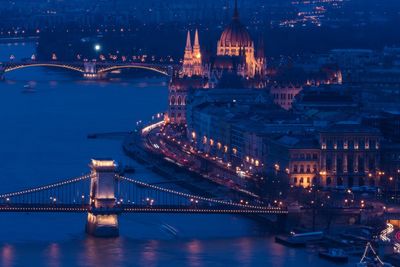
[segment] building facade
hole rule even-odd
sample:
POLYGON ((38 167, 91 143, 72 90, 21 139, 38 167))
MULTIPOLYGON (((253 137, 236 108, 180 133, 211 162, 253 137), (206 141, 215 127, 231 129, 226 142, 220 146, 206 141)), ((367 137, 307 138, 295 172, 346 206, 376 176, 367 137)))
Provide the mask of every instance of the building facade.
MULTIPOLYGON (((249 33, 245 27, 240 21, 238 9, 237 4, 237 0, 235 0, 235 5, 234 14, 231 22, 228 26, 223 32, 217 44, 217 56, 222 57, 226 56, 231 57, 244 57, 244 63, 241 69, 238 69, 238 74, 244 77, 254 78, 257 74, 261 75, 265 74, 266 65, 266 61, 263 53, 256 58, 256 51, 254 43, 249 33)), ((260 51, 264 48, 260 45, 260 51)))
POLYGON ((356 124, 338 124, 320 132, 320 142, 321 156, 320 165, 321 185, 328 186, 345 186, 347 187, 369 185, 377 185, 379 181, 380 148, 381 136, 379 130, 356 124))
POLYGON ((283 109, 288 110, 292 109, 292 104, 296 96, 302 91, 303 87, 299 85, 295 85, 291 84, 284 85, 274 84, 270 89, 270 93, 273 99, 274 103, 282 107, 283 109))
POLYGON ((308 139, 303 139, 289 150, 290 157, 288 171, 290 184, 297 187, 309 187, 315 184, 318 184, 319 173, 320 169, 320 151, 318 143, 316 139, 312 138, 306 138, 308 139))

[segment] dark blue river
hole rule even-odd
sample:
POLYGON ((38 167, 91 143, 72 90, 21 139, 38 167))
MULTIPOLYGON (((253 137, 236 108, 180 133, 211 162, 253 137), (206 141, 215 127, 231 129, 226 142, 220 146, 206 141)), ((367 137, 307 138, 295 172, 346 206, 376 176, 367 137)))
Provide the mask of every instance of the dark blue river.
MULTIPOLYGON (((147 181, 159 181, 163 179, 124 156, 121 149, 121 140, 86 139, 88 134, 95 133, 132 130, 138 120, 147 119, 156 113, 166 110, 167 87, 168 81, 162 77, 135 78, 105 81, 85 81, 81 77, 67 71, 38 68, 31 68, 6 74, 6 81, 0 82, 0 193, 8 192, 69 178, 89 172, 88 163, 92 157, 111 157, 122 163, 134 165, 137 171, 133 177, 147 181), (24 93, 24 87, 28 83, 35 89, 35 93, 24 93)), ((63 214, 26 214, 0 214, 0 267, 29 266, 67 267, 83 266, 91 267, 104 266, 120 267, 125 266, 273 266, 281 267, 297 266, 333 266, 317 257, 316 252, 310 249, 290 249, 274 243, 272 235, 268 233, 267 227, 244 217, 224 215, 124 215, 120 216, 120 237, 115 239, 95 239, 84 234, 85 215, 63 214)), ((17 58, 29 57, 35 49, 35 44, 0 44, 0 60, 6 60, 12 53, 17 58)))

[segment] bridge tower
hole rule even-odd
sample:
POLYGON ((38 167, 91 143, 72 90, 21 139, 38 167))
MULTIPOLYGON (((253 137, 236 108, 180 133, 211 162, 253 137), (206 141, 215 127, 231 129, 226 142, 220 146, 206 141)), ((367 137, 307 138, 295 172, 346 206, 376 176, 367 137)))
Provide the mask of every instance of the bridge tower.
POLYGON ((119 235, 118 218, 119 210, 116 205, 116 199, 115 195, 116 181, 115 173, 117 165, 114 160, 106 159, 92 159, 90 164, 91 172, 90 204, 91 206, 87 219, 86 230, 87 233, 98 237, 115 237, 119 235))
POLYGON ((102 78, 100 74, 97 72, 96 63, 97 62, 84 62, 84 72, 83 74, 85 78, 90 79, 97 79, 102 78))

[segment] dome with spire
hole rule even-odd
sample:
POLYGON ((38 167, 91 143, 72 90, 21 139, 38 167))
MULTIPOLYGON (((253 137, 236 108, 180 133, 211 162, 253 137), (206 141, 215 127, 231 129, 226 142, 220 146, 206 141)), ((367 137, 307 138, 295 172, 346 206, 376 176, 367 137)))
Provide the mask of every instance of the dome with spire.
POLYGON ((224 47, 249 47, 253 45, 253 42, 249 33, 245 27, 246 26, 242 25, 239 19, 239 14, 237 4, 237 0, 235 2, 235 6, 234 13, 232 21, 224 31, 221 35, 219 42, 219 46, 224 47))

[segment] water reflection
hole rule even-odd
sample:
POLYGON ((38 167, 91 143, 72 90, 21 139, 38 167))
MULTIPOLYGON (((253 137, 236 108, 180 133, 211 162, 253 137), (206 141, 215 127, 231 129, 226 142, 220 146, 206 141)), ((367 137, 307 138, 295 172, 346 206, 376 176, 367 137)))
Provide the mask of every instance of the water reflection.
POLYGON ((251 266, 252 252, 252 242, 247 238, 243 238, 238 241, 238 252, 236 256, 237 256, 239 263, 240 261, 243 265, 244 266, 251 266))
POLYGON ((142 266, 150 267, 157 266, 158 258, 158 253, 159 243, 160 241, 155 240, 151 240, 147 242, 143 244, 142 243, 143 248, 141 252, 140 263, 141 267, 142 266))
POLYGON ((1 250, 1 254, 2 256, 0 262, 2 263, 1 266, 6 267, 10 267, 14 266, 14 247, 10 245, 7 244, 3 246, 1 250))
POLYGON ((51 243, 47 248, 44 253, 44 257, 47 259, 47 263, 49 267, 60 267, 61 265, 60 252, 60 248, 59 244, 55 243, 51 243))
POLYGON ((188 257, 188 266, 196 267, 203 266, 202 260, 202 256, 203 248, 201 241, 197 240, 192 240, 186 244, 186 245, 188 253, 187 259, 188 257))
POLYGON ((115 267, 124 266, 124 260, 126 257, 126 247, 122 238, 112 238, 108 239, 94 238, 88 236, 84 241, 84 246, 83 253, 80 260, 84 263, 84 266, 92 267, 105 266, 111 266, 115 267))

